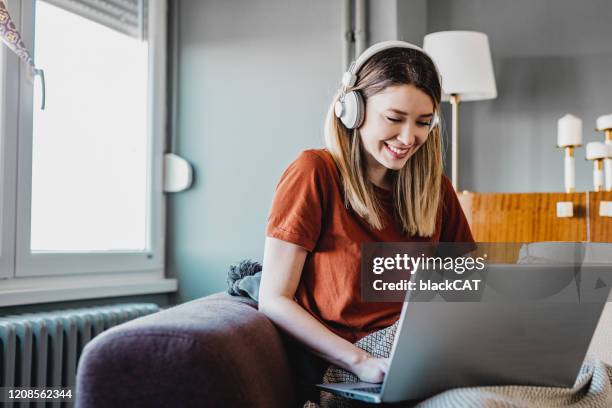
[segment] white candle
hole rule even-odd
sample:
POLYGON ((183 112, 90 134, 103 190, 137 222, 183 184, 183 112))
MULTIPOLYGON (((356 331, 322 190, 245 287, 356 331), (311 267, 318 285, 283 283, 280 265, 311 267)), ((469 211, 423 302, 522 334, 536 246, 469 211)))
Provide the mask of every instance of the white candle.
POLYGON ((607 140, 605 142, 608 152, 608 157, 604 160, 605 178, 605 187, 606 191, 612 191, 612 140, 607 140))
POLYGON ((602 167, 596 164, 594 167, 593 177, 594 189, 596 191, 602 191, 604 186, 604 175, 602 167))
POLYGON ((559 147, 574 146, 578 146, 582 144, 582 120, 574 115, 567 114, 558 120, 558 127, 557 144, 559 147))
POLYGON ((606 159, 604 163, 605 165, 605 182, 606 188, 605 186, 606 191, 612 191, 612 159, 606 159))
POLYGON ((564 171, 565 191, 569 193, 575 191, 575 160, 573 156, 570 152, 570 148, 566 148, 566 152, 564 162, 564 171))

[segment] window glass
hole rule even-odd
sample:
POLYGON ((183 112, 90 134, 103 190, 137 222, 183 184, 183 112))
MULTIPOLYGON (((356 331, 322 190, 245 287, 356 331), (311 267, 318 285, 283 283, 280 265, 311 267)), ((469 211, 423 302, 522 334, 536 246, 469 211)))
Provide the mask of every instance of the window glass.
POLYGON ((40 111, 40 92, 34 92, 33 125, 31 251, 99 251, 144 250, 146 244, 148 204, 148 180, 147 77, 148 57, 147 42, 120 32, 39 0, 36 4, 35 31, 35 62, 44 69, 46 78, 46 109, 40 111))

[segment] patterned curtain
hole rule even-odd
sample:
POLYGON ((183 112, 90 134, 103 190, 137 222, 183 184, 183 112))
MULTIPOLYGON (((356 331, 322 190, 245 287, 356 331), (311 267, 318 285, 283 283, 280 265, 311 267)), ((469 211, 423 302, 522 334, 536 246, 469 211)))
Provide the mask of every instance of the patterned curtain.
POLYGON ((12 20, 4 0, 0 0, 0 38, 21 60, 28 65, 31 71, 34 76, 40 76, 42 85, 42 102, 41 109, 44 110, 45 102, 45 93, 44 72, 36 67, 32 58, 24 43, 18 30, 12 20))

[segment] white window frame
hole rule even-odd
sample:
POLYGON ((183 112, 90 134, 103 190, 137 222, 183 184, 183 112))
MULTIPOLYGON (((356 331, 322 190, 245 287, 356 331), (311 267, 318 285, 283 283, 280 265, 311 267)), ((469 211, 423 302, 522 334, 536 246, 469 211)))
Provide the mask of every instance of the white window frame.
MULTIPOLYGON (((163 156, 165 148, 166 116, 167 0, 154 0, 149 3, 148 27, 149 61, 148 125, 148 187, 149 199, 146 252, 118 251, 110 252, 30 253, 32 158, 32 121, 33 103, 33 84, 25 73, 28 67, 13 56, 1 60, 0 73, 4 73, 4 84, 15 84, 4 92, 5 102, 19 100, 19 104, 4 103, 1 131, 5 142, 0 154, 5 154, 4 174, 0 171, 0 182, 17 193, 2 194, 3 220, 9 221, 9 225, 2 225, 2 252, 0 258, 0 277, 13 278, 0 281, 0 306, 31 303, 147 293, 174 292, 177 287, 176 279, 164 279, 166 203, 163 188, 163 156)), ((15 14, 14 19, 19 21, 24 43, 34 54, 34 24, 35 0, 8 0, 10 10, 15 14)))
POLYGON ((17 106, 8 102, 18 100, 18 83, 7 80, 7 71, 11 69, 15 70, 18 64, 17 57, 5 47, 0 45, 0 279, 10 278, 14 276, 15 245, 16 195, 16 170, 17 166, 16 157, 17 148, 16 144, 17 138, 17 106))

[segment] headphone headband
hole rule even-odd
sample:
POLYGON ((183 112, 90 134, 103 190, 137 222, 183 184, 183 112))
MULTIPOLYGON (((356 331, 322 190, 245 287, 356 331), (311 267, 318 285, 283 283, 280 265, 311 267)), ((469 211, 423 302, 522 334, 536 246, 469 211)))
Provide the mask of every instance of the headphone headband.
MULTIPOLYGON (((342 83, 345 88, 352 86, 357 82, 357 74, 365 63, 374 55, 384 50, 394 48, 403 48, 416 50, 428 56, 433 61, 429 55, 421 48, 411 43, 397 40, 390 40, 377 43, 368 48, 358 56, 356 60, 351 63, 348 69, 344 74, 342 79, 342 83)), ((440 79, 440 76, 435 63, 433 64, 440 79)))

